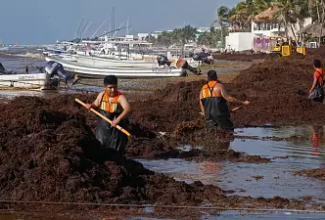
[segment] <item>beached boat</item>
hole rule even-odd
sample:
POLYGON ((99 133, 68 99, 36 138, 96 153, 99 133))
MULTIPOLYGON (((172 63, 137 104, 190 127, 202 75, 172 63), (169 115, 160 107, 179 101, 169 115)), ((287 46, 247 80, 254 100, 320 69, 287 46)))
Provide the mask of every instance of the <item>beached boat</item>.
MULTIPOLYGON (((50 85, 49 87, 51 81, 48 74, 46 73, 28 73, 22 74, 24 73, 19 73, 17 74, 6 74, 0 75, 0 88, 3 89, 12 89, 10 88, 17 89, 23 88, 26 89, 38 89, 36 90, 50 89, 50 85)), ((53 90, 53 83, 51 87, 53 90)))
POLYGON ((43 69, 39 69, 37 73, 36 69, 34 72, 27 73, 29 72, 16 72, 12 70, 9 71, 5 69, 1 62, 0 64, 0 89, 4 90, 11 89, 29 89, 42 90, 57 89, 59 85, 60 81, 60 78, 55 75, 57 75, 56 73, 51 75, 43 69))
POLYGON ((90 64, 86 64, 78 62, 74 62, 58 58, 59 57, 45 57, 46 61, 53 61, 61 64, 67 72, 74 73, 78 74, 80 76, 94 78, 102 77, 104 76, 113 74, 121 78, 139 78, 172 77, 177 77, 184 76, 184 70, 180 68, 168 67, 158 67, 158 65, 151 68, 113 68, 101 67, 96 65, 90 64))
MULTIPOLYGON (((72 55, 70 59, 74 59, 76 63, 77 62, 84 65, 89 65, 98 67, 115 68, 128 68, 126 69, 133 68, 144 69, 148 68, 150 69, 159 67, 157 59, 158 56, 150 56, 137 59, 135 58, 128 60, 124 60, 108 59, 97 57, 84 56, 76 55, 72 55)), ((188 64, 194 67, 198 67, 199 63, 199 62, 191 58, 185 58, 186 61, 187 59, 188 64)), ((168 60, 172 63, 169 65, 172 67, 176 67, 176 63, 178 59, 174 58, 168 60)), ((67 57, 63 59, 68 59, 67 57)))
MULTIPOLYGON (((98 57, 83 56, 79 55, 75 55, 71 56, 71 58, 76 60, 74 61, 82 65, 94 66, 94 67, 115 68, 122 68, 131 69, 129 68, 145 69, 158 67, 157 57, 153 58, 144 59, 140 60, 140 59, 129 60, 125 60, 109 59, 98 57)), ((67 57, 65 57, 64 60, 67 60, 67 57)))
MULTIPOLYGON (((60 59, 72 61, 80 63, 84 65, 91 65, 96 67, 117 68, 137 68, 141 69, 146 68, 155 68, 159 66, 157 60, 159 55, 150 53, 146 48, 149 44, 150 48, 152 44, 147 42, 141 41, 82 41, 85 43, 85 47, 81 52, 80 44, 77 44, 70 47, 65 51, 64 49, 60 49, 58 54, 58 51, 57 47, 53 47, 51 53, 43 53, 49 57, 59 57, 60 59), (69 52, 74 51, 74 54, 69 52), (98 44, 100 46, 93 46, 98 44), (123 48, 120 47, 122 44, 123 48)), ((192 58, 183 58, 193 67, 198 67, 200 63, 192 58)), ((170 66, 176 67, 176 63, 179 57, 173 57, 171 54, 167 55, 170 62, 170 66)))

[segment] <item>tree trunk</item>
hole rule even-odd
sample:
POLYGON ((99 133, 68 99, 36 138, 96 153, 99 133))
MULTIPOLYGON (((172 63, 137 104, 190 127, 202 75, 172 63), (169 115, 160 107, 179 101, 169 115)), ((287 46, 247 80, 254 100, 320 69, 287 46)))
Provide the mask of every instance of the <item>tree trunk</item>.
POLYGON ((222 46, 226 46, 225 45, 223 34, 223 28, 220 24, 221 38, 221 42, 222 46))
POLYGON ((294 29, 293 24, 290 24, 291 30, 293 34, 295 40, 297 43, 297 39, 294 29))
POLYGON ((211 31, 210 32, 212 40, 212 44, 209 42, 209 46, 210 45, 214 45, 214 47, 217 47, 216 32, 215 30, 211 31))
POLYGON ((325 9, 324 10, 325 3, 324 5, 324 0, 321 0, 322 6, 322 13, 320 25, 321 26, 320 29, 319 41, 319 45, 320 47, 322 42, 323 28, 324 23, 325 9))
POLYGON ((284 16, 283 18, 284 25, 285 27, 285 31, 287 39, 289 38, 288 31, 288 25, 286 20, 284 16))
POLYGON ((317 13, 318 23, 322 22, 321 21, 320 18, 319 5, 318 1, 316 1, 316 9, 317 13))
POLYGON ((222 19, 220 16, 218 17, 219 23, 221 34, 221 42, 223 46, 225 45, 223 35, 223 24, 222 19))

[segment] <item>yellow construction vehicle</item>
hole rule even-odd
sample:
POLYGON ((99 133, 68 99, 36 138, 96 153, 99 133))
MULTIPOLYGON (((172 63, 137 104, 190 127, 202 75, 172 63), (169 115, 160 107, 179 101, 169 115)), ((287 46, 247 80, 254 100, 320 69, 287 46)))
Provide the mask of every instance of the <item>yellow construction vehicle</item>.
POLYGON ((293 41, 293 40, 278 36, 272 36, 274 37, 270 37, 269 40, 270 52, 272 57, 280 57, 289 56, 296 51, 296 52, 301 54, 306 55, 306 47, 304 46, 298 45, 297 42, 293 41))

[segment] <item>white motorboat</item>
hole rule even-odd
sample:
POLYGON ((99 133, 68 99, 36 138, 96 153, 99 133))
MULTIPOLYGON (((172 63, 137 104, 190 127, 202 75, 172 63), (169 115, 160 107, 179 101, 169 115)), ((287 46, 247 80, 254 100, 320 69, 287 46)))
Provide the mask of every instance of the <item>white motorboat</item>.
POLYGON ((50 88, 50 79, 49 74, 45 73, 31 73, 25 74, 19 73, 17 74, 4 74, 0 75, 0 88, 3 89, 11 89, 9 88, 17 89, 21 88, 28 89, 35 89, 39 90, 48 89, 50 88))
POLYGON ((59 63, 63 66, 65 70, 71 73, 75 73, 79 76, 95 78, 99 77, 103 77, 107 75, 115 75, 121 78, 144 78, 167 77, 179 77, 184 75, 184 70, 180 68, 168 67, 158 67, 158 65, 151 68, 141 68, 143 69, 137 68, 109 68, 101 66, 91 64, 87 64, 78 62, 73 62, 55 57, 46 57, 46 61, 53 61, 59 63))

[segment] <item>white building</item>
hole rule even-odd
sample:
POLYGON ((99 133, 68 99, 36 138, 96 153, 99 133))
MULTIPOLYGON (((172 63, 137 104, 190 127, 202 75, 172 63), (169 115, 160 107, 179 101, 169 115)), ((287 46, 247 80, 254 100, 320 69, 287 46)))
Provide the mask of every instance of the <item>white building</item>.
POLYGON ((227 36, 225 38, 225 49, 231 50, 230 49, 237 51, 251 50, 253 48, 254 34, 251 32, 232 32, 227 36))
POLYGON ((149 37, 149 33, 138 33, 138 36, 139 40, 145 40, 148 35, 149 37))
MULTIPOLYGON (((125 35, 125 41, 131 41, 136 40, 134 35, 125 35)), ((136 38, 137 38, 137 37, 136 36, 136 38)))
MULTIPOLYGON (((155 31, 151 33, 139 33, 138 35, 139 39, 143 39, 141 38, 145 39, 146 37, 150 35, 151 36, 155 37, 157 40, 158 36, 159 36, 164 32, 162 31, 155 31)), ((168 30, 165 32, 173 32, 173 30, 168 30)))
POLYGON ((199 33, 210 32, 210 27, 200 27, 198 28, 197 29, 198 34, 199 33))
MULTIPOLYGON (((275 22, 273 16, 277 12, 277 8, 271 7, 270 8, 256 16, 251 23, 251 32, 242 32, 238 31, 234 32, 230 32, 228 36, 226 36, 225 45, 226 49, 232 49, 236 51, 251 50, 268 50, 268 39, 272 36, 286 36, 285 28, 282 24, 279 28, 279 24, 275 22)), ((290 26, 288 26, 288 35, 294 39, 297 37, 297 32, 303 27, 308 25, 312 23, 312 18, 308 18, 304 20, 302 27, 297 23, 293 25, 293 32, 290 26)))
POLYGON ((150 34, 150 35, 156 38, 157 39, 159 35, 161 35, 163 31, 156 31, 150 34))

